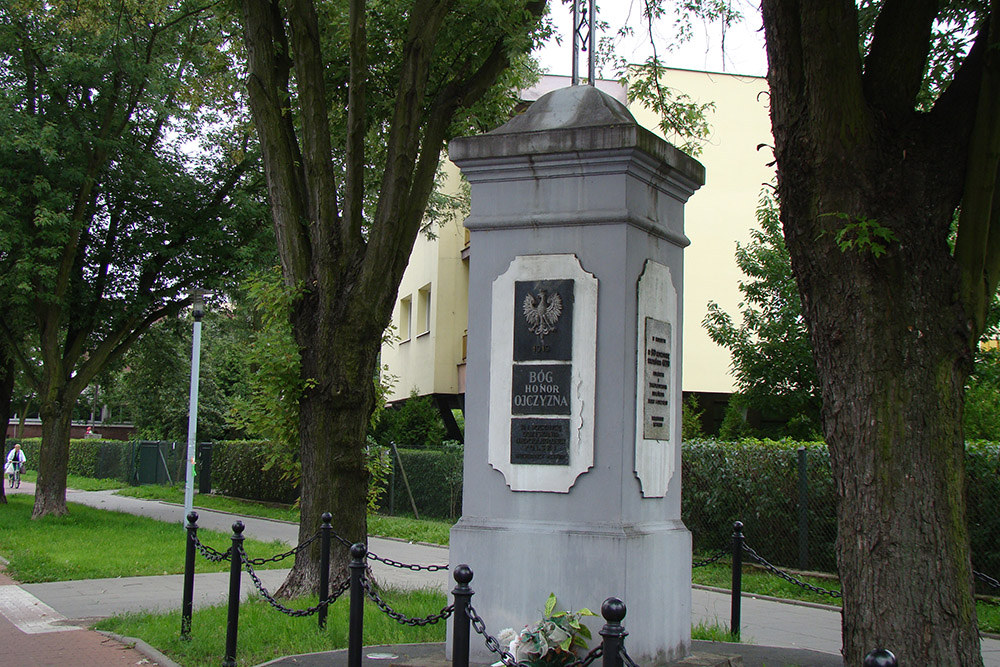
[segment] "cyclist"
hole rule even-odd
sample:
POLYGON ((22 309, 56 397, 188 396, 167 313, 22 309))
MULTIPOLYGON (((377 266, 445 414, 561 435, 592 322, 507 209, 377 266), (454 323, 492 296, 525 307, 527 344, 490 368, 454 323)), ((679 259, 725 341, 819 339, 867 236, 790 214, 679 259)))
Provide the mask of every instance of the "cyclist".
POLYGON ((20 475, 23 471, 26 460, 26 456, 21 450, 20 443, 14 445, 14 448, 8 453, 4 470, 9 477, 11 487, 20 486, 20 475))

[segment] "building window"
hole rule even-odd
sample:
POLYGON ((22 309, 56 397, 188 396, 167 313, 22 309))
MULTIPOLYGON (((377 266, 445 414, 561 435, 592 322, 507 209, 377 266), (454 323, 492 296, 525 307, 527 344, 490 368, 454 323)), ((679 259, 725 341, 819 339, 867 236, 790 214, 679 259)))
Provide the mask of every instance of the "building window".
POLYGON ((411 322, 412 300, 410 296, 406 296, 400 300, 399 307, 399 311, 398 334, 401 342, 405 342, 409 340, 411 336, 411 322))
POLYGON ((416 321, 417 325, 417 336, 430 332, 431 316, 431 285, 428 284, 418 290, 417 317, 416 321))

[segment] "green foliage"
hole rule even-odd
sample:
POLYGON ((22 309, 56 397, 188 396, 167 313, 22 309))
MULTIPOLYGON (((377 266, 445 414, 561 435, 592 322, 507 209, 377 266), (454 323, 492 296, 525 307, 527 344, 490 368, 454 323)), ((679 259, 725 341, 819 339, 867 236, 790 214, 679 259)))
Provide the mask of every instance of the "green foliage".
MULTIPOLYGON (((420 516, 454 519, 461 514, 462 486, 462 444, 451 442, 441 450, 419 450, 397 449, 420 516)), ((395 472, 391 481, 394 507, 395 512, 408 512, 410 508, 406 487, 398 462, 394 460, 395 472)))
POLYGON ((380 413, 373 435, 377 441, 387 446, 393 441, 397 447, 411 449, 436 449, 440 446, 446 433, 446 429, 437 408, 431 396, 419 396, 416 389, 413 389, 409 398, 397 406, 387 408, 380 413))
MULTIPOLYGON (((736 263, 748 279, 740 281, 742 323, 738 325, 717 303, 710 302, 703 324, 713 341, 731 351, 732 366, 739 397, 726 414, 724 438, 746 434, 738 422, 737 411, 758 410, 770 421, 795 421, 795 430, 819 431, 820 399, 811 343, 802 313, 798 289, 791 271, 789 255, 783 239, 777 204, 767 187, 762 192, 757 213, 758 229, 751 230, 751 241, 748 245, 737 244, 736 263)), ((785 435, 781 429, 775 435, 785 435)))
POLYGON ((836 495, 829 464, 829 455, 825 444, 747 439, 739 442, 696 441, 683 444, 682 475, 685 484, 682 499, 682 518, 692 534, 695 552, 712 553, 728 547, 734 521, 743 520, 748 543, 770 562, 783 566, 798 567, 798 449, 805 446, 808 463, 809 552, 811 569, 834 571, 836 562, 833 549, 836 532, 836 495))
MULTIPOLYGON (((86 439, 74 439, 70 441, 68 467, 68 474, 97 479, 117 479, 124 483, 129 483, 133 468, 133 456, 135 443, 116 440, 86 439)), ((19 440, 28 462, 28 468, 37 470, 41 441, 40 437, 19 440)))
POLYGON ((266 441, 235 441, 214 443, 212 455, 212 488, 219 493, 240 498, 270 502, 292 503, 298 496, 297 483, 292 481, 282 470, 269 464, 273 459, 273 444, 266 441))
POLYGON ((243 355, 243 364, 250 370, 246 394, 235 398, 229 418, 232 425, 245 431, 250 436, 271 442, 264 464, 268 470, 275 468, 296 487, 301 475, 299 455, 299 401, 303 392, 315 382, 301 378, 301 354, 292 334, 289 318, 292 305, 302 292, 301 286, 290 288, 282 281, 279 267, 272 267, 269 271, 255 273, 243 285, 249 305, 256 318, 258 325, 250 336, 243 355))
POLYGON ((534 624, 526 626, 518 632, 508 628, 502 631, 499 636, 500 641, 507 646, 518 662, 535 667, 560 667, 578 660, 578 656, 586 652, 591 633, 588 627, 582 624, 581 619, 586 616, 597 616, 590 609, 583 608, 575 612, 555 610, 557 602, 555 594, 550 594, 546 602, 542 619, 534 624))
POLYGON ((963 433, 968 440, 1000 440, 1000 349, 980 350, 966 388, 963 418, 963 433))
POLYGON ((860 253, 869 252, 877 259, 886 253, 888 243, 898 241, 894 232, 874 219, 865 217, 853 218, 845 213, 826 214, 831 215, 843 221, 841 228, 835 233, 835 242, 842 252, 856 251, 860 253))
MULTIPOLYGON (((684 489, 682 496, 682 519, 693 535, 695 553, 709 554, 728 548, 734 520, 744 521, 747 543, 768 561, 783 567, 799 568, 798 551, 799 448, 806 450, 807 467, 809 570, 834 572, 836 568, 834 546, 836 535, 836 490, 831 471, 829 453, 825 443, 746 439, 738 442, 696 441, 684 443, 682 454, 684 489)), ((1000 443, 968 442, 966 448, 965 464, 968 517, 974 569, 1000 579, 1000 517, 995 510, 1000 498, 1000 443)))
POLYGON ((703 425, 701 420, 705 410, 700 410, 698 400, 696 396, 692 394, 682 402, 682 441, 701 438, 705 436, 703 425))
POLYGON ((365 460, 369 482, 367 498, 367 510, 370 515, 376 513, 387 488, 388 481, 392 471, 392 463, 390 450, 380 445, 369 435, 365 455, 365 460))

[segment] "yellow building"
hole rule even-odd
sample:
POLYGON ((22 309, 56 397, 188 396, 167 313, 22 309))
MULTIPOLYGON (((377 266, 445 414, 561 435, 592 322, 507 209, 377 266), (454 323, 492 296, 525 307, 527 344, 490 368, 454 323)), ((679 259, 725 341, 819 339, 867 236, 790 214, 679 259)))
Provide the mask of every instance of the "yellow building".
MULTIPOLYGON (((702 325, 709 301, 716 301, 725 311, 737 317, 740 298, 738 283, 744 277, 733 259, 737 242, 747 243, 750 229, 756 225, 755 214, 762 186, 773 179, 770 127, 766 79, 757 77, 684 70, 667 70, 663 83, 700 103, 712 102, 715 108, 707 114, 712 131, 697 159, 706 167, 707 182, 685 206, 685 232, 692 244, 685 250, 683 328, 683 388, 685 395, 696 393, 711 422, 721 421, 726 398, 733 390, 729 351, 713 343, 702 325)), ((418 237, 400 287, 393 319, 398 341, 382 348, 382 360, 396 380, 389 402, 405 399, 415 390, 419 395, 433 395, 442 409, 461 407, 464 391, 468 293, 468 264, 472 252, 461 219, 456 218, 435 229, 436 238, 418 237)), ((534 88, 525 92, 525 100, 532 100, 551 90, 568 84, 568 78, 547 76, 534 88)), ((638 123, 658 133, 658 118, 645 108, 628 105, 638 123)), ((600 82, 600 88, 625 102, 625 92, 616 82, 600 82)), ((458 189, 458 169, 446 162, 448 188, 458 189)))

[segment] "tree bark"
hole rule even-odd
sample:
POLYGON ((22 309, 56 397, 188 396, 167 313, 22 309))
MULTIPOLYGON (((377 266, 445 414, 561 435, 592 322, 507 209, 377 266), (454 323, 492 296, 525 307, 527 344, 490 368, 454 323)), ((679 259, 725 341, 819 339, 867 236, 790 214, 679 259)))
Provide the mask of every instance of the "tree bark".
MULTIPOLYGON (((6 457, 7 449, 6 445, 10 411, 15 381, 15 361, 0 346, 0 413, 3 417, 3 429, 0 433, 0 451, 6 457)), ((7 504, 4 480, 0 478, 0 504, 7 504)))
POLYGON ((40 407, 40 413, 42 425, 42 436, 39 454, 35 499, 32 515, 33 519, 48 515, 62 516, 68 514, 66 495, 71 421, 73 401, 51 400, 42 400, 40 407))
MULTIPOLYGON (((914 111, 913 63, 872 62, 871 58, 926 58, 930 11, 914 8, 926 25, 891 26, 884 21, 878 44, 895 47, 874 49, 864 67, 858 53, 857 13, 853 1, 763 2, 781 218, 811 337, 823 398, 823 420, 838 496, 838 563, 843 589, 844 665, 860 665, 866 653, 877 646, 893 650, 902 664, 981 666, 966 515, 961 406, 976 337, 960 295, 961 275, 947 242, 954 212, 962 196, 969 139, 967 112, 924 114, 914 111), (892 85, 870 85, 873 78, 895 76, 902 77, 892 85), (925 44, 905 43, 908 36, 925 44)), ((882 9, 899 18, 900 2, 888 0, 882 9)))

